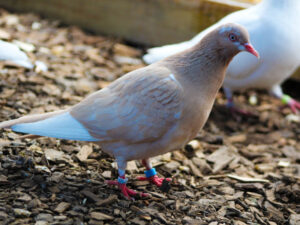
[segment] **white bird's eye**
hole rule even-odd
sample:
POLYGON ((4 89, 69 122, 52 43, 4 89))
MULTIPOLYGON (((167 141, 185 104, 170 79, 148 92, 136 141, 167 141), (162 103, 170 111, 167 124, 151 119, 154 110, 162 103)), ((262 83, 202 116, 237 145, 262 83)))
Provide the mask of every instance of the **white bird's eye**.
POLYGON ((237 39, 236 35, 231 33, 229 35, 229 40, 232 41, 236 41, 237 39))

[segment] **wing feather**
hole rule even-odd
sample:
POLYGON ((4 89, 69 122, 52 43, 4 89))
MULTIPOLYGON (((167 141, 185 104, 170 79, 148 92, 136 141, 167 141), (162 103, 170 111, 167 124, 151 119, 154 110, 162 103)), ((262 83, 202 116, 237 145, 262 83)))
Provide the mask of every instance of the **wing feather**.
POLYGON ((169 70, 156 71, 147 71, 147 75, 139 75, 139 72, 129 74, 115 82, 110 86, 94 94, 76 106, 71 110, 71 114, 86 127, 89 132, 96 138, 103 142, 107 142, 119 140, 124 142, 133 144, 141 142, 154 141, 166 134, 170 128, 176 124, 180 118, 182 108, 181 104, 182 98, 182 89, 179 83, 173 80, 169 76, 169 70))

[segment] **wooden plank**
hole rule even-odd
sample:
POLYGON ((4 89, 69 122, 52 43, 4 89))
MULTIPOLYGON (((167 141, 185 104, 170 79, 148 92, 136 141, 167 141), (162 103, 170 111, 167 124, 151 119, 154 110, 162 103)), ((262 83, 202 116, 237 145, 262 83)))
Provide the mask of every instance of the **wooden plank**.
POLYGON ((35 12, 47 17, 58 19, 67 24, 73 24, 96 33, 120 37, 135 43, 147 45, 160 45, 182 41, 190 38, 201 30, 215 22, 227 14, 242 7, 241 4, 233 6, 212 1, 204 0, 71 0, 0 0, 0 6, 14 11, 23 12, 35 12))

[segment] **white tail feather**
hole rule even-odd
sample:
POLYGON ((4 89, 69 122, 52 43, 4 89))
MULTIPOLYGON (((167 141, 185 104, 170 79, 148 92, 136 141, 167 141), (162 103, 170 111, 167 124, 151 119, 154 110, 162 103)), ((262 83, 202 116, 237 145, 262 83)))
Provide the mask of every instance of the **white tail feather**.
POLYGON ((12 130, 17 132, 26 133, 42 136, 46 136, 51 137, 71 140, 90 141, 97 141, 99 140, 90 135, 86 128, 79 122, 74 118, 73 118, 69 112, 64 112, 66 113, 61 114, 42 120, 36 122, 28 123, 20 123, 12 125, 11 128, 12 130))
POLYGON ((66 112, 66 110, 59 110, 57 111, 40 114, 36 114, 24 116, 20 118, 12 120, 6 121, 0 123, 0 129, 3 128, 9 128, 14 125, 16 124, 27 123, 31 123, 46 119, 56 115, 58 115, 66 112))
POLYGON ((32 69, 34 67, 32 63, 28 60, 24 61, 26 60, 12 60, 12 62, 16 63, 16 64, 24 67, 28 69, 32 69))

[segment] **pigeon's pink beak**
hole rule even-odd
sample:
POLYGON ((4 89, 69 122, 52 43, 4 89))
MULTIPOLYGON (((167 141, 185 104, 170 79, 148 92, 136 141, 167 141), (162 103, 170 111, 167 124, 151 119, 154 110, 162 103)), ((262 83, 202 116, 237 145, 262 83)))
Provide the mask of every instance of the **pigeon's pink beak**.
POLYGON ((258 58, 260 57, 259 54, 250 43, 245 43, 243 46, 245 47, 245 51, 247 51, 252 54, 258 58))

